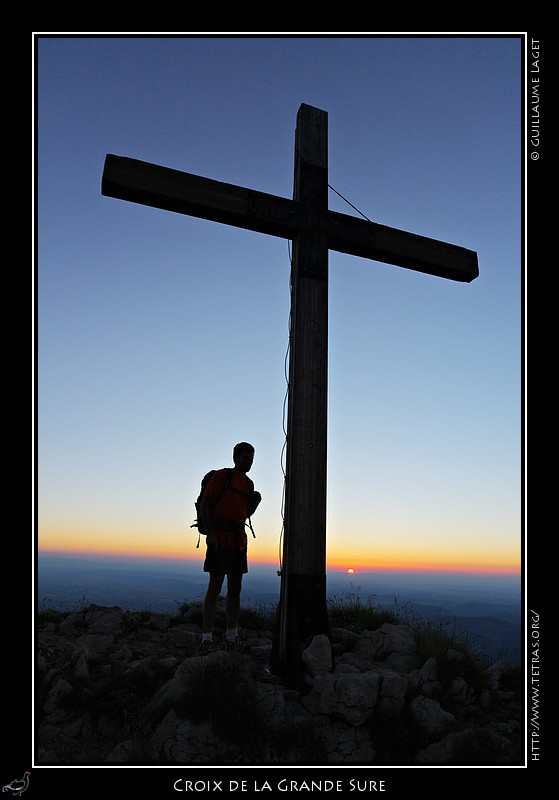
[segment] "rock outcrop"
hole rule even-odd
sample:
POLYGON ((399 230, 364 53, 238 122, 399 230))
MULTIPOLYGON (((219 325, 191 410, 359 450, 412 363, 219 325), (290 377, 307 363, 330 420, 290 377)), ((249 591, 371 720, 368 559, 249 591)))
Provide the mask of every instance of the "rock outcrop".
POLYGON ((316 636, 303 654, 305 684, 294 690, 270 671, 272 632, 243 630, 242 647, 230 651, 219 645, 209 654, 200 655, 199 607, 177 615, 124 611, 117 607, 91 607, 42 621, 38 632, 37 665, 36 736, 38 764, 118 764, 141 765, 198 764, 331 764, 404 765, 422 764, 461 765, 514 765, 523 763, 521 686, 516 693, 512 668, 501 662, 474 671, 462 654, 450 649, 441 656, 421 657, 414 630, 406 625, 384 624, 377 630, 358 633, 334 628, 330 637, 316 636))

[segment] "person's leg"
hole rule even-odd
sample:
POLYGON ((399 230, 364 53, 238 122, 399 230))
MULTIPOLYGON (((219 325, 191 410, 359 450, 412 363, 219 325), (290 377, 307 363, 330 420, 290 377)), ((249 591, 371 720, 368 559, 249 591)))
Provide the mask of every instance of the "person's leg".
POLYGON ((240 609, 240 600, 242 585, 242 574, 232 574, 227 575, 226 615, 227 625, 227 638, 231 640, 236 638, 239 613, 240 609))
POLYGON ((211 638, 219 595, 223 584, 224 575, 220 574, 210 573, 208 586, 203 605, 203 630, 204 638, 211 638))

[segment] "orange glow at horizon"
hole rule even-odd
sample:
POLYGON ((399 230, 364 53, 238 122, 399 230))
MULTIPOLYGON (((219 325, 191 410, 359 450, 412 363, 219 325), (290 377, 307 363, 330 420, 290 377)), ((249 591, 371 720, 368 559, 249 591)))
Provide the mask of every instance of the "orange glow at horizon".
POLYGON ((442 555, 438 558, 414 557, 402 558, 378 558, 362 559, 358 562, 353 560, 354 566, 351 570, 347 570, 347 558, 343 562, 338 559, 328 559, 327 564, 330 569, 342 571, 348 573, 355 573, 379 570, 398 571, 469 572, 474 573, 521 574, 521 565, 512 561, 503 560, 487 561, 468 559, 451 559, 442 555))
MULTIPOLYGON (((340 572, 356 576, 360 573, 378 571, 447 572, 513 575, 521 575, 521 567, 513 564, 499 563, 455 562, 444 560, 437 562, 422 560, 395 560, 389 561, 370 560, 362 562, 358 568, 347 568, 344 564, 333 561, 327 561, 327 571, 340 572)), ((128 549, 116 546, 112 548, 78 547, 38 547, 39 554, 51 554, 126 558, 169 559, 181 561, 199 562, 201 568, 205 552, 201 543, 199 549, 179 550, 171 548, 157 551, 145 548, 128 549)), ((279 569, 278 559, 254 558, 249 559, 249 570, 252 563, 255 567, 269 567, 275 570, 279 569)))
MULTIPOLYGON (((446 549, 425 546, 421 549, 394 548, 371 546, 365 550, 357 540, 351 548, 347 547, 345 552, 340 546, 332 546, 327 556, 327 570, 343 572, 352 575, 369 571, 382 570, 487 573, 521 575, 520 557, 513 553, 488 547, 472 556, 471 550, 451 543, 446 549)), ((38 538, 38 552, 141 558, 185 560, 202 563, 205 551, 204 536, 197 549, 198 534, 195 529, 154 532, 153 527, 101 530, 92 526, 88 530, 81 525, 80 530, 58 527, 54 529, 43 525, 38 538)), ((278 541, 258 532, 255 543, 249 536, 249 565, 268 566, 277 570, 279 566, 278 541)))

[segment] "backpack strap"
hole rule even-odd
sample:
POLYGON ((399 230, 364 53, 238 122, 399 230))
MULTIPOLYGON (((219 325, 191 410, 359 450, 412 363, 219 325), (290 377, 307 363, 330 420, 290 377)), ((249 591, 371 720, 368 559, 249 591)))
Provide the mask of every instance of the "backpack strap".
MULTIPOLYGON (((232 486, 230 487, 231 491, 241 494, 246 497, 246 496, 250 497, 254 491, 254 483, 250 477, 245 476, 249 484, 249 493, 245 492, 232 486)), ((251 518, 249 515, 247 518, 248 522, 245 522, 245 526, 248 526, 254 538, 257 538, 251 522, 251 518)))

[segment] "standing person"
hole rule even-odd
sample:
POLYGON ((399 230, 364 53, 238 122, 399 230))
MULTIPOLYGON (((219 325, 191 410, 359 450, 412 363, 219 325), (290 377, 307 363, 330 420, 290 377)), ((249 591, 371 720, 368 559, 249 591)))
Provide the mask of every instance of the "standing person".
POLYGON ((234 468, 217 470, 210 480, 202 498, 200 513, 206 529, 207 550, 203 570, 209 573, 209 583, 203 606, 203 632, 202 647, 211 646, 214 621, 218 599, 225 576, 227 576, 226 614, 227 624, 226 638, 228 642, 235 643, 238 634, 237 630, 243 574, 248 573, 247 556, 247 537, 245 529, 246 519, 252 515, 261 501, 260 493, 254 491, 254 484, 247 474, 252 467, 254 456, 254 447, 245 441, 234 446, 233 455, 234 468))

